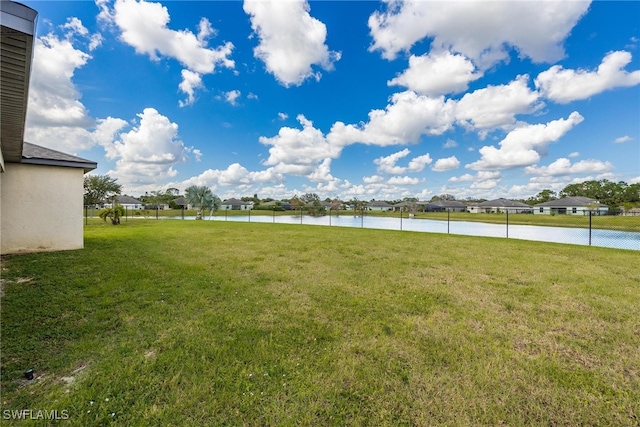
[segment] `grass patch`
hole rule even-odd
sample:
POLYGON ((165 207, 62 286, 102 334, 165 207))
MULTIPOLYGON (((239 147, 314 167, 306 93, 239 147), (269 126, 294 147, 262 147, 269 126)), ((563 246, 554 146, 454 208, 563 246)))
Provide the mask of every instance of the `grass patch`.
POLYGON ((640 307, 638 252, 524 241, 395 231, 234 222, 138 220, 115 227, 93 220, 86 229, 85 250, 15 256, 3 259, 2 334, 2 410, 68 410, 67 425, 499 425, 637 425, 640 414, 640 335, 637 318, 640 307), (34 367, 37 379, 25 381, 23 372, 34 367))

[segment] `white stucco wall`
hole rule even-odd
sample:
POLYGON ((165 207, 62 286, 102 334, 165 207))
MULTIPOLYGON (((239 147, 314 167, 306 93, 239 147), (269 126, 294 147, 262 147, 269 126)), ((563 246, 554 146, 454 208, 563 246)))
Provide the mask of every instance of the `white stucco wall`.
POLYGON ((6 163, 6 171, 0 175, 0 254, 23 252, 79 249, 83 247, 83 169, 77 168, 6 163))

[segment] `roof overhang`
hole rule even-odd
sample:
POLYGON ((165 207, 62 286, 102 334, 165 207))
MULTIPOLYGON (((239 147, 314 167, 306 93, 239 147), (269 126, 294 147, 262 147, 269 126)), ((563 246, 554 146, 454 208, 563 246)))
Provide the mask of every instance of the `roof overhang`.
POLYGON ((1 41, 0 52, 0 152, 0 167, 4 171, 4 162, 21 162, 22 156, 29 86, 37 13, 36 11, 22 4, 6 0, 0 0, 1 41))

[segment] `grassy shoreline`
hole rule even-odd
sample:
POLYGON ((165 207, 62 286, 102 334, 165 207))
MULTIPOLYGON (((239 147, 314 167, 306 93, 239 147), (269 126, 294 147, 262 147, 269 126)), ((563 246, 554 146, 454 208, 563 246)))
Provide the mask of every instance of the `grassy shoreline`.
POLYGON ((115 227, 96 221, 87 226, 85 250, 6 257, 3 261, 2 332, 2 409, 68 409, 70 425, 495 425, 636 425, 640 416, 640 338, 636 316, 640 308, 640 273, 634 251, 500 239, 376 230, 251 223, 141 220, 115 227), (22 379, 25 368, 36 369, 36 381, 22 379))

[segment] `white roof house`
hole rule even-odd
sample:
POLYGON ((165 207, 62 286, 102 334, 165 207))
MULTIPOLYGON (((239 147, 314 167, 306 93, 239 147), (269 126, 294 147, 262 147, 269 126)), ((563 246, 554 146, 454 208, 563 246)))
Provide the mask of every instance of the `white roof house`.
POLYGON ((2 0, 0 4, 1 39, 0 44, 0 230, 0 254, 27 252, 78 249, 83 247, 83 187, 84 174, 98 167, 95 162, 25 142, 24 135, 37 12, 26 6, 12 1, 2 0))

